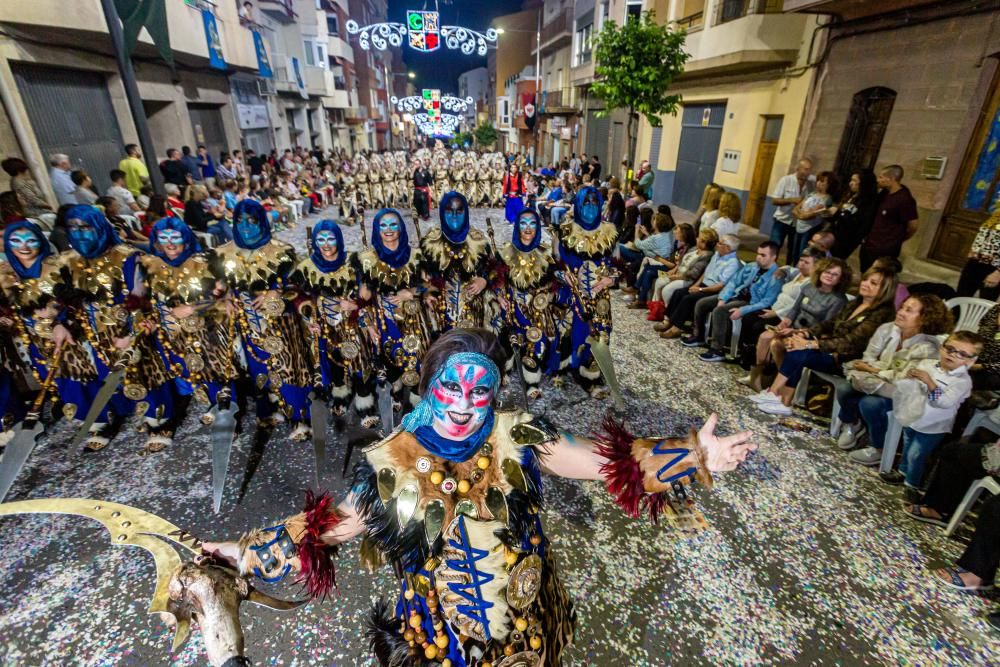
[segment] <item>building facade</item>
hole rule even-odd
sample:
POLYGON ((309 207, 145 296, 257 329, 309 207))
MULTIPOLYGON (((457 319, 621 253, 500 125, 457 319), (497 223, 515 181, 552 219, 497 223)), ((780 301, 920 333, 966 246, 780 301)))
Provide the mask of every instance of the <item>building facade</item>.
POLYGON ((485 117, 488 107, 487 102, 488 96, 488 71, 486 67, 479 67, 460 74, 458 80, 458 98, 465 99, 471 97, 474 102, 467 107, 463 115, 468 128, 475 128, 478 124, 478 114, 483 113, 485 117))
POLYGON ((904 183, 917 200, 920 219, 917 235, 903 246, 908 265, 924 260, 928 274, 942 267, 959 268, 964 262, 978 227, 997 206, 1000 154, 1000 37, 994 29, 1000 3, 931 2, 903 1, 868 3, 786 0, 784 9, 797 15, 820 12, 829 26, 824 57, 818 62, 816 79, 798 138, 797 154, 812 156, 818 166, 848 177, 853 170, 899 164, 905 171, 904 183))
POLYGON ((524 106, 529 103, 534 104, 536 55, 532 52, 536 43, 536 36, 540 28, 542 2, 526 2, 522 11, 497 17, 490 26, 503 31, 495 48, 490 49, 487 56, 488 83, 492 91, 487 103, 488 116, 492 118, 499 135, 498 147, 502 150, 533 155, 536 135, 524 122, 524 106))

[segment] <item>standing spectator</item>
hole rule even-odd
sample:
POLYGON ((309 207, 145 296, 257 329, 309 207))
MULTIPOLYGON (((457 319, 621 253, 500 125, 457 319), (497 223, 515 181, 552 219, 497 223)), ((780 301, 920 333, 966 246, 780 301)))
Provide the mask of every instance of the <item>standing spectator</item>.
POLYGON ((150 177, 139 148, 136 144, 128 144, 125 146, 126 156, 118 163, 118 168, 125 173, 125 185, 134 197, 140 196, 142 186, 150 183, 150 177))
POLYGON ((591 169, 591 164, 586 153, 581 154, 580 168, 578 176, 581 178, 589 173, 591 169))
POLYGON ((191 147, 186 145, 181 148, 182 156, 181 160, 186 167, 194 182, 202 182, 203 178, 198 157, 192 154, 191 147))
POLYGON ((167 157, 159 166, 165 182, 176 185, 180 188, 184 188, 189 182, 189 176, 187 168, 181 159, 181 152, 175 148, 171 148, 167 150, 167 157))
POLYGON ((207 185, 213 185, 216 177, 216 168, 213 159, 207 149, 204 145, 198 145, 197 149, 198 163, 201 170, 202 178, 207 185))
POLYGON ((814 231, 822 224, 827 210, 832 204, 837 193, 837 176, 831 172, 825 170, 817 176, 814 190, 807 195, 794 207, 792 215, 795 219, 795 242, 792 247, 794 248, 788 259, 789 263, 795 263, 808 243, 814 231))
POLYGON ((915 200, 907 187, 901 184, 905 172, 900 165, 891 165, 882 170, 877 180, 882 190, 871 230, 861 246, 860 262, 863 272, 881 257, 899 258, 903 242, 915 235, 918 225, 918 212, 915 200))
POLYGON ((965 265, 962 270, 957 288, 958 296, 975 296, 978 290, 980 298, 995 301, 1000 293, 1000 206, 988 219, 983 222, 974 240, 965 265))
POLYGON ((721 237, 727 235, 738 235, 741 226, 739 222, 741 218, 741 203, 739 197, 734 193, 728 192, 724 192, 719 199, 718 207, 717 211, 718 215, 714 222, 711 223, 708 228, 713 229, 721 237))
POLYGON ((569 161, 569 167, 571 171, 575 174, 579 175, 580 165, 580 161, 577 157, 575 152, 573 152, 569 161))
POLYGON ((655 175, 648 160, 643 160, 641 164, 638 179, 640 188, 647 199, 652 198, 652 191, 655 175))
POLYGON ((78 204, 75 195, 76 185, 73 183, 71 175, 71 164, 68 156, 64 154, 58 153, 50 156, 50 180, 58 201, 60 205, 65 204, 78 204))
POLYGON ((591 159, 591 167, 589 173, 595 187, 600 183, 600 176, 602 171, 602 167, 599 158, 596 154, 591 159))
POLYGON ((252 150, 247 150, 247 161, 250 171, 251 179, 255 181, 259 179, 263 171, 263 166, 266 161, 263 156, 259 156, 252 150))
POLYGON ((10 183, 11 190, 16 193, 21 200, 25 215, 30 218, 38 218, 43 215, 55 213, 46 198, 32 177, 27 163, 19 158, 14 157, 3 160, 0 166, 11 178, 10 183))
POLYGON ((704 362, 720 362, 725 360, 725 351, 729 346, 732 329, 732 323, 754 313, 771 307, 780 293, 782 280, 776 276, 778 245, 772 241, 766 241, 757 248, 755 263, 746 265, 727 283, 720 295, 719 302, 710 315, 712 326, 710 335, 706 339, 709 349, 698 357, 704 362))
POLYGON ((625 202, 620 190, 621 186, 621 182, 613 176, 609 181, 608 196, 606 200, 604 215, 604 220, 613 223, 619 231, 619 236, 624 228, 625 216, 625 202))
POLYGON ((874 173, 867 168, 852 174, 847 190, 840 204, 832 206, 825 212, 832 224, 831 230, 835 237, 835 243, 831 251, 833 256, 846 260, 857 248, 869 233, 874 220, 878 197, 878 185, 874 173))
POLYGON ((811 160, 804 158, 798 162, 795 172, 782 177, 775 186, 771 196, 775 209, 770 239, 778 243, 779 249, 787 241, 786 262, 791 263, 790 259, 793 255, 796 241, 795 234, 795 219, 793 213, 794 207, 800 203, 802 199, 815 189, 815 179, 811 176, 812 166, 811 160))
POLYGON ((71 179, 76 187, 73 194, 77 203, 82 204, 93 205, 97 202, 98 196, 92 189, 93 183, 89 175, 83 170, 76 170, 71 173, 71 179))
POLYGON ((108 196, 113 198, 118 202, 120 210, 127 213, 141 211, 142 207, 138 204, 135 198, 125 185, 126 174, 120 169, 114 169, 109 174, 112 184, 105 193, 108 196))
POLYGON ((236 171, 233 159, 230 155, 223 155, 221 161, 216 170, 216 178, 222 181, 236 180, 237 176, 237 171, 236 171))

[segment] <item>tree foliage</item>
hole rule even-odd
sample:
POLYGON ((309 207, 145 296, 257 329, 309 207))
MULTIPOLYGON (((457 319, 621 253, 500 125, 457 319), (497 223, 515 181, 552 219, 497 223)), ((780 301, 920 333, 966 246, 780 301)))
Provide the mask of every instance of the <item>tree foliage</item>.
POLYGON ((486 147, 495 144, 497 140, 497 132, 492 123, 484 122, 475 128, 474 134, 477 145, 481 147, 486 147))
POLYGON ((675 114, 681 99, 680 94, 669 94, 671 83, 683 72, 684 65, 690 56, 683 49, 686 33, 682 31, 675 31, 655 22, 652 12, 644 12, 640 18, 627 20, 622 27, 613 21, 607 21, 595 40, 595 80, 590 91, 603 101, 608 109, 627 109, 630 114, 642 113, 653 126, 660 126, 660 114, 675 114))

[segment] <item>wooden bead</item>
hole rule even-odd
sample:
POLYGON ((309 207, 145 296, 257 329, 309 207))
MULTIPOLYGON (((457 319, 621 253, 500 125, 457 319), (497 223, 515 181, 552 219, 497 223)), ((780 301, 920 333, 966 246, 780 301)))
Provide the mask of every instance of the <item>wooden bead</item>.
POLYGON ((443 649, 448 646, 449 642, 449 638, 447 634, 439 634, 435 637, 434 642, 439 648, 443 649))
POLYGON ((542 641, 540 637, 536 635, 530 638, 529 643, 532 649, 536 650, 540 649, 542 645, 542 641))
POLYGON ((414 591, 410 589, 407 589, 404 594, 404 598, 408 601, 412 600, 414 596, 414 591))
POLYGON ((463 479, 458 482, 458 487, 457 489, 459 494, 464 495, 468 493, 471 487, 471 483, 467 480, 463 479))
POLYGON ((422 646, 427 644, 427 634, 421 631, 416 634, 415 640, 416 638, 417 643, 421 644, 422 646))
POLYGON ((541 544, 541 537, 538 535, 532 535, 529 540, 530 542, 533 546, 537 546, 541 544))
POLYGON ((414 613, 410 617, 408 622, 410 626, 415 629, 421 627, 423 618, 418 614, 414 613))
POLYGON ((452 667, 452 661, 448 658, 444 658, 442 662, 442 667, 452 667))
POLYGON ((518 631, 522 632, 526 631, 528 626, 528 622, 523 618, 517 618, 515 621, 515 626, 518 631))
POLYGON ((482 470, 486 470, 491 464, 491 459, 485 456, 480 456, 477 461, 477 467, 482 470))
POLYGON ((438 485, 442 483, 444 479, 444 474, 440 471, 433 471, 430 476, 430 480, 433 485, 438 485))
POLYGON ((504 647, 503 651, 504 655, 509 657, 510 656, 514 653, 514 649, 513 645, 509 644, 504 647))
POLYGON ((408 641, 412 641, 415 637, 415 632, 411 629, 407 629, 404 633, 404 639, 408 641))
POLYGON ((507 551, 505 554, 505 561, 507 565, 511 566, 515 565, 518 559, 518 553, 513 551, 507 551))
POLYGON ((424 654, 427 659, 432 660, 436 658, 439 651, 438 647, 434 644, 428 644, 424 650, 424 654))

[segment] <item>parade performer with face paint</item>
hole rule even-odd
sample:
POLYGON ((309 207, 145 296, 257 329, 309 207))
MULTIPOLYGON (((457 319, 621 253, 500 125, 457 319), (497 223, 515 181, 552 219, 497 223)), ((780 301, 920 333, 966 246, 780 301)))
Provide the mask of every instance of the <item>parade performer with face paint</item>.
POLYGON ((432 191, 433 179, 432 175, 426 166, 423 160, 418 158, 414 161, 414 165, 411 177, 413 186, 413 206, 417 214, 421 220, 425 220, 429 219, 430 207, 433 195, 432 191))
POLYGON ((607 346, 612 328, 610 301, 608 289, 614 282, 615 271, 612 265, 612 254, 617 240, 617 230, 611 222, 601 222, 602 199, 597 189, 588 185, 578 191, 572 210, 555 230, 557 238, 557 255, 564 268, 561 273, 564 284, 559 294, 559 301, 572 315, 569 331, 563 335, 561 342, 562 365, 573 369, 580 384, 594 396, 604 398, 607 390, 602 384, 602 370, 591 352, 589 339, 596 340, 607 346))
POLYGON ((447 156, 443 153, 435 155, 434 161, 435 165, 434 176, 434 199, 438 201, 446 193, 452 190, 449 173, 447 156))
POLYGON ((395 400, 407 411, 420 399, 416 392, 420 369, 420 362, 431 341, 430 327, 420 298, 423 288, 420 251, 410 247, 406 227, 399 212, 393 209, 383 209, 376 214, 372 226, 372 247, 364 249, 356 255, 355 270, 362 284, 361 297, 367 304, 365 317, 369 330, 376 332, 381 367, 392 387, 395 400))
POLYGON ((297 304, 297 309, 307 329, 314 363, 313 386, 332 399, 335 413, 343 416, 353 401, 364 428, 373 428, 378 425, 374 395, 375 380, 370 341, 361 332, 358 325, 359 307, 357 303, 359 282, 350 257, 345 248, 341 229, 334 220, 322 220, 311 231, 311 254, 299 261, 288 282, 303 293, 297 304))
POLYGON ((464 169, 464 178, 461 191, 465 196, 468 201, 477 202, 481 199, 481 195, 479 185, 479 170, 478 157, 474 151, 470 151, 466 154, 464 169))
POLYGON ((559 336, 558 322, 561 318, 556 300, 557 284, 554 278, 555 266, 549 246, 542 244, 541 222, 535 210, 525 209, 515 219, 512 240, 499 252, 505 267, 503 284, 495 290, 505 314, 505 321, 511 346, 507 354, 521 353, 521 367, 528 398, 537 398, 541 396, 539 385, 543 376, 555 373, 559 368, 558 340, 559 336))
POLYGON ((370 171, 368 162, 364 155, 360 153, 354 156, 352 172, 353 171, 358 203, 361 208, 370 208, 372 200, 369 180, 370 178, 370 171))
MULTIPOLYGON (((149 335, 155 328, 156 317, 150 307, 140 251, 122 243, 110 223, 100 210, 93 206, 77 205, 66 212, 68 240, 73 250, 67 252, 65 260, 69 273, 69 293, 64 302, 71 307, 66 329, 82 331, 94 354, 101 383, 116 368, 125 367, 124 381, 108 404, 115 415, 122 418, 136 410, 144 415, 149 434, 144 452, 151 453, 163 450, 172 440, 171 422, 174 416, 174 387, 171 375, 154 345, 154 337, 149 335)), ((107 422, 106 406, 92 428, 87 444, 89 450, 96 451, 107 445, 108 439, 102 435, 107 422)))
POLYGON ((356 191, 355 180, 350 162, 345 161, 342 165, 337 178, 338 184, 338 202, 341 219, 352 225, 358 212, 357 189, 356 191))
POLYGON ((430 230, 423 238, 421 244, 427 274, 431 277, 431 300, 436 318, 436 328, 441 332, 456 328, 484 327, 499 330, 499 311, 492 292, 486 290, 489 277, 493 277, 495 259, 488 241, 483 233, 470 227, 469 206, 465 196, 456 192, 450 192, 443 197, 440 206, 441 227, 430 230))
POLYGON ((385 206, 385 192, 383 186, 383 177, 384 167, 380 156, 377 153, 372 155, 369 162, 370 166, 369 175, 370 198, 369 203, 371 208, 381 208, 385 206))
POLYGON ((26 355, 30 365, 28 369, 40 384, 49 376, 56 352, 62 352, 55 378, 56 391, 63 405, 63 415, 68 419, 82 420, 100 388, 99 373, 82 333, 74 337, 67 327, 67 310, 55 294, 58 288, 69 283, 69 277, 60 257, 56 255, 39 227, 32 222, 21 220, 9 224, 4 231, 4 253, 8 262, 0 264, 0 287, 4 304, 9 306, 0 316, 4 321, 3 332, 5 340, 0 349, 3 377, 0 381, 0 419, 10 414, 14 422, 24 416, 23 403, 19 403, 15 375, 25 370, 22 355, 26 355))
POLYGON ((747 432, 723 438, 714 435, 714 414, 701 430, 676 438, 649 439, 632 437, 619 422, 607 421, 605 433, 595 442, 555 431, 548 423, 521 412, 501 412, 493 409, 504 363, 500 346, 493 334, 482 330, 454 330, 440 337, 428 351, 420 384, 423 400, 403 421, 402 429, 364 450, 349 496, 336 508, 329 496, 308 494, 305 511, 269 528, 248 532, 236 543, 204 543, 203 550, 269 582, 295 573, 313 596, 323 596, 335 586, 333 557, 339 545, 363 535, 362 555, 370 568, 389 562, 399 581, 395 602, 377 601, 369 619, 367 632, 377 663, 383 666, 558 667, 564 648, 572 641, 575 617, 572 602, 559 580, 557 562, 558 534, 550 542, 540 511, 543 504, 542 473, 574 479, 603 480, 619 505, 633 518, 643 515, 686 533, 705 526, 689 492, 694 482, 711 488, 713 473, 734 469, 754 447, 747 432))
POLYGON ((234 318, 229 312, 223 297, 227 290, 226 284, 215 276, 210 258, 202 251, 196 235, 184 222, 176 218, 162 218, 153 225, 150 235, 152 253, 140 258, 145 271, 152 305, 159 318, 159 325, 154 333, 158 350, 168 368, 173 372, 178 393, 182 395, 193 395, 204 407, 203 423, 212 421, 207 405, 216 403, 219 392, 225 390, 229 398, 233 397, 232 377, 234 364, 231 358, 236 331, 234 318))
POLYGON ((291 305, 295 293, 286 291, 288 277, 297 262, 292 247, 271 237, 271 231, 266 212, 258 202, 249 199, 239 202, 234 210, 233 241, 216 249, 217 273, 223 276, 236 303, 237 329, 243 340, 248 372, 258 391, 257 410, 258 424, 263 427, 272 427, 286 417, 295 425, 290 436, 293 440, 307 440, 310 436, 308 408, 308 395, 312 377, 301 322, 291 305))
POLYGON ((491 161, 491 175, 490 188, 491 196, 490 198, 492 207, 504 207, 503 183, 506 170, 506 161, 501 153, 493 153, 491 161))

